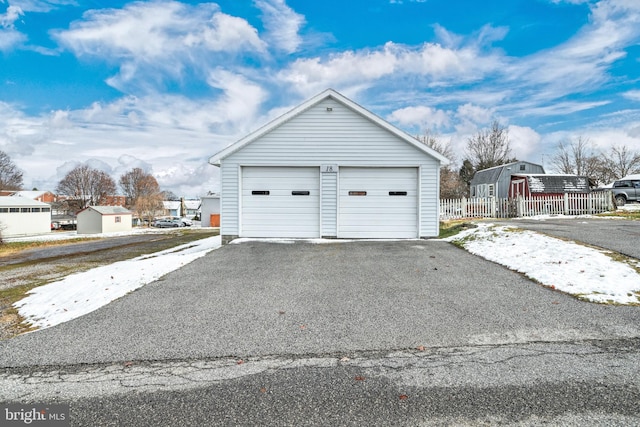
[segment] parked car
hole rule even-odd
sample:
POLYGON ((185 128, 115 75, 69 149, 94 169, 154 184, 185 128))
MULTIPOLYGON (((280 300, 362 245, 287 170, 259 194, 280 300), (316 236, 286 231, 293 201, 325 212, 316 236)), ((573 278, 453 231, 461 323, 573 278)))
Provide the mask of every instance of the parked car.
POLYGON ((193 224, 193 223, 189 218, 183 217, 172 217, 169 219, 171 219, 175 221, 183 223, 182 224, 182 226, 192 226, 193 224))
POLYGON ((174 220, 175 219, 166 218, 168 219, 159 219, 155 221, 153 225, 154 227, 163 228, 172 228, 183 227, 182 222, 174 220))
POLYGON ((616 205, 621 206, 625 205, 627 202, 636 201, 634 202, 640 201, 640 175, 632 175, 614 182, 611 189, 616 205))

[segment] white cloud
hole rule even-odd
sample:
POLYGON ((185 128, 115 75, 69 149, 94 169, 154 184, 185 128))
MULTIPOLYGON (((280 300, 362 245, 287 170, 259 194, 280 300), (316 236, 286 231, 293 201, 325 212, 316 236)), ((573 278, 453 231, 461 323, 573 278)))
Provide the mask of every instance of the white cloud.
POLYGON ((622 94, 624 97, 634 101, 640 101, 640 90, 633 90, 622 93, 622 94))
POLYGON ((492 55, 483 56, 479 51, 472 47, 464 47, 456 49, 446 48, 439 44, 428 43, 415 47, 389 42, 379 48, 343 52, 324 58, 318 57, 299 59, 278 74, 279 80, 295 85, 296 90, 305 95, 316 93, 328 87, 338 87, 345 92, 356 85, 364 88, 374 86, 380 80, 384 79, 386 87, 401 86, 406 79, 410 79, 415 84, 430 86, 444 86, 479 80, 488 73, 500 68, 500 60, 498 56, 492 55))
POLYGON ((414 128, 419 127, 420 131, 427 130, 435 130, 447 127, 451 121, 446 111, 436 109, 426 106, 412 106, 396 110, 387 117, 387 120, 398 123, 399 125, 414 128))
POLYGON ((18 7, 25 12, 48 12, 61 6, 73 5, 77 5, 77 0, 12 0, 9 2, 13 5, 18 7))
POLYGON ((255 4, 262 12, 263 25, 267 31, 266 38, 272 43, 272 47, 278 50, 282 50, 288 53, 296 52, 303 41, 302 37, 298 34, 305 22, 305 18, 286 5, 285 0, 255 0, 255 4))
POLYGON ((206 163, 209 157, 244 135, 236 133, 229 135, 222 133, 255 125, 254 118, 245 117, 237 127, 216 117, 216 112, 224 109, 224 102, 199 102, 180 97, 126 97, 108 104, 96 103, 83 110, 56 111, 40 116, 28 116, 8 104, 0 103, 0 150, 5 151, 25 174, 25 186, 52 190, 70 169, 83 162, 107 172, 117 181, 120 175, 134 167, 141 167, 152 172, 163 188, 188 197, 194 197, 212 191, 218 191, 218 169, 206 163))
POLYGON ((526 109, 526 114, 532 116, 549 116, 556 115, 560 116, 591 109, 606 105, 610 103, 610 101, 579 102, 575 101, 571 102, 568 101, 564 102, 558 102, 550 105, 538 106, 531 106, 526 109))
POLYGON ((539 154, 540 151, 541 137, 535 130, 529 127, 525 127, 514 125, 509 125, 507 129, 512 152, 515 157, 521 160, 531 161, 535 163, 539 162, 541 158, 536 158, 539 154))
POLYGON ((216 4, 208 3, 192 6, 173 1, 158 1, 146 3, 139 2, 127 4, 123 9, 105 9, 89 11, 84 14, 82 20, 73 22, 68 30, 54 32, 53 36, 63 46, 79 56, 92 56, 108 63, 117 63, 120 67, 120 73, 107 82, 124 92, 129 81, 136 80, 137 88, 153 88, 156 80, 162 80, 163 75, 179 79, 187 67, 206 71, 213 63, 223 62, 224 55, 235 55, 242 52, 259 55, 266 52, 266 45, 259 37, 256 29, 244 19, 222 13, 216 4))
POLYGON ((24 14, 20 7, 10 5, 4 14, 0 14, 0 51, 8 51, 28 40, 26 36, 15 29, 14 23, 24 14))
POLYGON ((626 56, 626 48, 630 45, 637 44, 640 39, 640 3, 633 0, 603 0, 591 5, 590 21, 574 36, 558 46, 542 51, 520 60, 512 59, 505 69, 504 78, 506 82, 518 82, 520 94, 527 90, 539 101, 552 101, 566 95, 593 91, 593 87, 599 87, 612 78, 608 73, 612 65, 626 56))
POLYGON ((488 123, 492 118, 495 114, 495 109, 491 108, 486 108, 476 105, 468 103, 458 107, 456 113, 457 118, 463 121, 470 121, 476 124, 488 123))

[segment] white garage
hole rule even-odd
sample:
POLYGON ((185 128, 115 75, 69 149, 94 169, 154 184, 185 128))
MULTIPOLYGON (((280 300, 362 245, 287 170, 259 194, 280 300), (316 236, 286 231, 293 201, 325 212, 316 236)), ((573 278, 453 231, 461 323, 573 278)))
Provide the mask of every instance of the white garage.
POLYGON ((220 197, 221 233, 224 244, 237 237, 346 238, 424 238, 437 236, 439 232, 439 169, 448 159, 330 88, 213 156, 208 162, 221 168, 221 188, 220 197))
POLYGON ((320 173, 318 167, 242 167, 242 196, 241 225, 243 237, 280 237, 313 238, 320 236, 320 220, 319 205, 320 173))
POLYGON ((346 167, 339 170, 339 202, 338 237, 345 238, 414 238, 418 236, 418 194, 417 190, 418 178, 418 168, 360 168, 346 167))

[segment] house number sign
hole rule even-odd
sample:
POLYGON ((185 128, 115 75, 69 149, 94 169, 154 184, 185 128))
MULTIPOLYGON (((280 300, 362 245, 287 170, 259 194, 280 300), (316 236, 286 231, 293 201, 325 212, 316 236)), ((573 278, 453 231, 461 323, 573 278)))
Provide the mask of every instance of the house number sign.
POLYGON ((338 171, 338 166, 336 165, 322 165, 321 168, 321 172, 324 173, 337 173, 338 171))

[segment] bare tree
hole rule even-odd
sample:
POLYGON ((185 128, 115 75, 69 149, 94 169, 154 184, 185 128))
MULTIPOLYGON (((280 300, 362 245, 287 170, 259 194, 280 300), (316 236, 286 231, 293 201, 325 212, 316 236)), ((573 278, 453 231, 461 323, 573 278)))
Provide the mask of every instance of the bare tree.
POLYGON ((591 143, 588 138, 584 138, 581 136, 574 140, 564 140, 559 142, 557 150, 551 160, 553 165, 559 173, 580 175, 583 176, 590 176, 594 175, 598 168, 598 164, 599 160, 591 143))
POLYGON ((70 171, 57 185, 56 190, 59 194, 65 195, 78 202, 78 207, 81 209, 93 205, 99 205, 105 201, 108 195, 113 195, 116 191, 115 181, 109 175, 102 171, 90 167, 86 165, 81 165, 70 171))
POLYGON ((603 182, 610 182, 633 173, 640 173, 640 153, 630 151, 627 146, 621 145, 623 146, 614 146, 612 147, 608 156, 604 156, 603 163, 603 169, 602 174, 605 181, 603 182))
POLYGON ((134 209, 137 214, 139 218, 147 220, 150 225, 158 211, 162 206, 163 197, 161 192, 157 192, 157 193, 141 196, 138 197, 134 206, 134 209))
POLYGON ((21 190, 23 185, 23 174, 4 151, 0 151, 0 190, 21 190))
POLYGON ((428 131, 423 134, 416 137, 419 141, 441 154, 450 160, 450 164, 440 168, 440 198, 460 198, 467 195, 468 187, 457 172, 452 169, 452 165, 455 161, 455 155, 451 146, 450 142, 443 142, 435 135, 428 131))
POLYGON ((508 130, 504 127, 496 120, 492 124, 490 129, 481 130, 473 136, 467 140, 467 158, 471 163, 475 170, 481 170, 511 162, 517 160, 511 157, 511 151, 508 130))
POLYGON ((140 168, 135 168, 120 177, 119 182, 121 188, 127 198, 127 206, 134 209, 140 219, 147 218, 150 223, 156 213, 162 206, 163 195, 157 181, 151 174, 146 172, 140 168))
POLYGON ((127 206, 134 206, 139 197, 161 192, 156 179, 149 173, 140 168, 135 168, 122 175, 119 179, 119 185, 127 199, 127 206))

